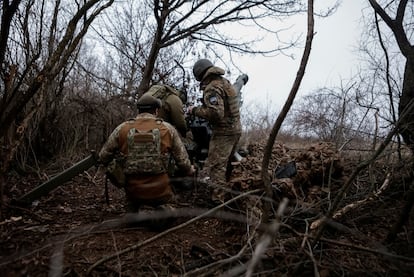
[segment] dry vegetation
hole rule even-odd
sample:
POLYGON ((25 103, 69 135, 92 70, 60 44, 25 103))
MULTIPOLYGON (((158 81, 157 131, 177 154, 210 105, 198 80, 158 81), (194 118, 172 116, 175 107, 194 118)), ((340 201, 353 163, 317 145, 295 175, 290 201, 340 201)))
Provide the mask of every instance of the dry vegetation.
MULTIPOLYGON (((247 274, 254 268, 254 274, 260 276, 345 276, 409 276, 414 268, 413 248, 414 230, 410 220, 399 233, 395 240, 386 242, 387 236, 402 210, 405 202, 404 192, 407 188, 408 163, 394 155, 385 155, 360 175, 344 198, 340 210, 328 223, 322 238, 316 243, 313 239, 318 220, 327 210, 336 194, 355 166, 368 155, 364 152, 337 152, 330 143, 302 144, 291 148, 289 143, 276 142, 273 150, 271 164, 272 169, 294 160, 297 166, 297 175, 291 178, 274 179, 272 183, 275 194, 272 206, 277 209, 283 198, 288 198, 287 205, 283 207, 283 215, 279 218, 275 212, 272 222, 278 222, 277 231, 271 233, 270 241, 266 241, 267 229, 276 225, 260 226, 261 208, 263 201, 260 174, 261 160, 264 142, 255 142, 248 145, 249 155, 241 162, 235 165, 235 171, 230 183, 236 200, 221 208, 212 208, 207 205, 208 190, 199 182, 192 191, 177 191, 179 197, 175 213, 176 219, 171 228, 156 231, 145 228, 143 223, 133 226, 126 224, 132 220, 144 220, 147 215, 155 215, 157 211, 145 210, 140 217, 129 217, 125 212, 123 192, 111 186, 109 206, 105 201, 103 176, 93 168, 28 207, 21 208, 10 203, 7 219, 1 222, 1 269, 9 276, 42 276, 48 274, 52 276, 85 276, 89 272, 91 276, 207 276, 223 274, 227 276, 237 276, 247 274)), ((37 183, 32 176, 17 179, 10 191, 10 196, 18 196, 34 187, 37 183)))
MULTIPOLYGON (((369 60, 367 72, 360 72, 350 83, 312 93, 295 108, 290 122, 279 117, 276 122, 292 128, 290 133, 272 132, 273 116, 268 102, 261 115, 248 107, 244 124, 252 131, 243 138, 241 148, 247 154, 241 162, 237 162, 229 186, 232 197, 225 205, 210 207, 209 188, 195 178, 195 186, 190 190, 176 189, 178 199, 175 210, 169 212, 147 209, 136 215, 126 214, 124 192, 110 185, 107 194, 103 172, 92 168, 27 206, 18 205, 14 200, 87 155, 90 150, 99 150, 111 131, 121 122, 135 115, 135 99, 153 83, 183 84, 181 89, 198 90, 198 85, 187 79, 191 76, 181 64, 205 56, 205 44, 214 53, 214 41, 229 51, 236 50, 253 54, 275 53, 296 44, 294 37, 291 42, 275 44, 275 49, 260 50, 250 43, 224 37, 218 25, 231 22, 242 23, 246 29, 250 22, 261 30, 267 29, 258 19, 272 17, 278 21, 288 15, 297 15, 306 10, 313 17, 313 1, 291 1, 279 1, 277 10, 266 1, 202 1, 187 13, 175 8, 175 1, 155 1, 152 7, 137 1, 124 1, 131 5, 122 11, 108 10, 116 1, 29 1, 11 0, 1 5, 0 69, 0 270, 4 276, 321 276, 411 276, 414 269, 414 232, 412 206, 414 202, 413 158, 404 146, 391 144, 375 159, 370 158, 381 142, 374 140, 398 126, 405 143, 412 147, 413 91, 413 48, 407 36, 412 25, 412 1, 378 1, 388 7, 384 11, 375 0, 369 0, 371 7, 362 48, 369 60), (261 176, 268 133, 278 135, 270 156, 269 170, 273 195, 269 196, 261 176), (289 178, 275 178, 275 170, 295 161, 297 174, 289 178), (169 227, 156 230, 147 227, 159 224, 158 217, 175 218, 169 227), (384 55, 392 52, 393 35, 397 39, 401 54, 384 60, 384 55), (105 57, 93 55, 95 42, 105 48, 105 57), (100 18, 92 32, 100 41, 85 36, 92 23, 100 18), (200 21, 179 21, 204 13, 210 15, 200 21), (379 16, 392 31, 383 36, 379 16), (310 135, 318 140, 302 139, 290 134, 310 135)), ((314 24, 308 24, 307 58, 309 54, 314 24)), ((292 91, 287 103, 292 104, 296 91, 292 91)), ((306 61, 300 70, 303 77, 306 61)))

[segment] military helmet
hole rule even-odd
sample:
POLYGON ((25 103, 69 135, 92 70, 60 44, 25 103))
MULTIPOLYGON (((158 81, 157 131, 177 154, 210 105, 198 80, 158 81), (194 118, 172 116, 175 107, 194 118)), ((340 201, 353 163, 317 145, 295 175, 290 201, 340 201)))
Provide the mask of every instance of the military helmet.
POLYGON ((163 105, 162 104, 161 100, 147 93, 143 94, 138 100, 137 105, 138 109, 144 109, 159 108, 163 105))
POLYGON ((200 59, 194 64, 193 69, 193 73, 197 81, 201 81, 202 79, 202 78, 207 70, 209 68, 214 66, 212 62, 210 60, 206 59, 200 59))

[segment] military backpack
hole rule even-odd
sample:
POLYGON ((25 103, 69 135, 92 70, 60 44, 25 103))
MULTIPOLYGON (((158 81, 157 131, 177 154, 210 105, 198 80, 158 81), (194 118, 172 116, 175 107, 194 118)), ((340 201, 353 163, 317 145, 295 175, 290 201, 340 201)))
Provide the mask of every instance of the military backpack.
POLYGON ((167 97, 172 94, 179 96, 179 92, 175 89, 170 86, 166 85, 154 85, 150 88, 149 92, 151 95, 163 101, 164 102, 167 97))

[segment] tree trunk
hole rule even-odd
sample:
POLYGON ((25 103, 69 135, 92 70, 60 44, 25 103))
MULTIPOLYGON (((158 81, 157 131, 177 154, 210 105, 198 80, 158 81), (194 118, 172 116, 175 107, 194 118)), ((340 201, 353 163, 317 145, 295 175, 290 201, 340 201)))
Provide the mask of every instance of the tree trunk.
POLYGON ((401 117, 403 113, 407 113, 408 115, 405 120, 402 124, 400 131, 401 136, 402 136, 404 141, 411 150, 414 156, 414 103, 414 47, 413 50, 407 58, 405 67, 403 84, 402 93, 400 100, 399 107, 399 116, 401 117))
POLYGON ((393 242, 397 236, 397 235, 401 230, 408 220, 413 206, 414 204, 414 181, 412 181, 412 182, 409 189, 406 194, 406 202, 400 215, 397 222, 394 224, 391 230, 387 236, 385 242, 389 243, 393 242))

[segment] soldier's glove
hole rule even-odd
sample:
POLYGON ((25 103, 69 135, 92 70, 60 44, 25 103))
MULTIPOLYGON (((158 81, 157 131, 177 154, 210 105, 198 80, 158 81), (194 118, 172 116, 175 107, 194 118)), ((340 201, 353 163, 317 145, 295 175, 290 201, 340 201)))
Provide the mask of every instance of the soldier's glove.
POLYGON ((196 108, 198 108, 194 106, 190 106, 188 109, 188 111, 189 115, 194 116, 195 114, 196 108))
POLYGON ((189 171, 187 172, 187 176, 192 176, 196 173, 196 169, 195 169, 194 165, 191 165, 191 167, 189 171))
MULTIPOLYGON (((244 85, 248 82, 248 78, 249 79, 247 74, 243 74, 241 75, 236 79, 241 79, 243 81, 244 85)), ((237 83, 237 80, 236 81, 237 83)))

